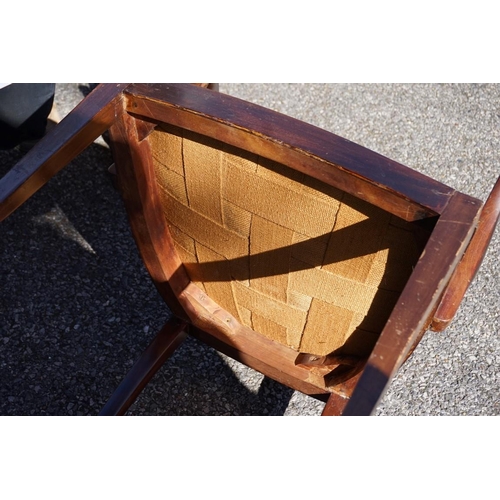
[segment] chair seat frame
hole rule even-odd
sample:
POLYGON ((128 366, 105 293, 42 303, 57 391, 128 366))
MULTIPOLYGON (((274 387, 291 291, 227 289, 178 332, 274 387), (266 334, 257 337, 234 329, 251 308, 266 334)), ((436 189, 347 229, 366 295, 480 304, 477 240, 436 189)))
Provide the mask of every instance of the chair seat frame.
POLYGON ((496 184, 486 204, 370 150, 321 129, 275 112, 214 91, 186 84, 101 84, 0 181, 0 220, 9 215, 104 131, 109 130, 119 185, 137 246, 154 283, 174 316, 129 374, 103 410, 102 414, 123 414, 161 364, 181 343, 187 332, 237 360, 292 388, 326 401, 324 415, 368 415, 372 413, 392 378, 428 328, 441 330, 449 324, 482 260, 500 213, 500 182, 496 184), (349 361, 334 359, 321 360, 305 359, 292 349, 272 341, 237 322, 191 282, 176 252, 159 200, 148 136, 160 122, 198 133, 278 162, 370 203, 423 229, 425 246, 417 263, 368 359, 346 371, 347 376, 331 387, 324 380, 335 366, 349 366, 349 361))

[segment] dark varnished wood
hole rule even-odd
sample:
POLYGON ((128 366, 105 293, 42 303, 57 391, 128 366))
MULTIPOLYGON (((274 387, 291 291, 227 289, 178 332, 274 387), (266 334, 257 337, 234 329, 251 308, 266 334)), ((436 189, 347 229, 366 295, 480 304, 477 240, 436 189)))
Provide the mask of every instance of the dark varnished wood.
POLYGON ((500 176, 486 201, 481 213, 477 229, 462 259, 457 266, 446 290, 433 318, 431 327, 435 331, 442 331, 449 325, 455 315, 468 287, 474 278, 480 266, 489 244, 500 216, 500 176))
MULTIPOLYGON (((388 168, 387 181, 388 188, 381 188, 374 163, 383 161, 376 154, 354 145, 332 140, 332 135, 299 122, 293 124, 291 132, 286 132, 287 118, 259 109, 236 100, 229 103, 223 99, 214 103, 212 93, 204 91, 196 97, 197 89, 176 86, 168 98, 175 102, 164 102, 163 88, 150 86, 142 88, 131 87, 125 104, 134 117, 145 116, 147 120, 170 123, 217 139, 284 163, 374 203, 408 220, 418 220, 425 217, 435 224, 435 217, 439 219, 415 270, 362 373, 357 368, 342 384, 328 383, 330 366, 296 365, 301 369, 310 371, 307 381, 300 371, 292 375, 291 360, 283 345, 275 350, 263 344, 262 337, 248 329, 244 329, 225 311, 221 309, 191 283, 177 297, 188 316, 196 336, 266 375, 303 392, 312 393, 303 383, 313 384, 313 392, 332 391, 343 399, 331 398, 338 411, 354 390, 352 401, 347 406, 348 414, 370 414, 385 390, 390 380, 428 326, 432 312, 473 232, 481 205, 480 201, 461 194, 394 163, 388 168), (335 145, 333 151, 344 146, 353 155, 359 154, 373 169, 365 168, 361 177, 357 161, 351 163, 344 150, 344 164, 330 163, 329 148, 320 154, 316 142, 321 139, 335 145), (187 101, 195 110, 184 108, 187 101), (219 110, 214 117, 207 114, 219 110), (249 341, 253 334, 257 342, 249 341), (405 196, 415 197, 410 202, 405 196), (340 177, 331 172, 342 173, 340 177)), ((185 283, 182 270, 170 268, 172 289, 180 290, 185 283), (176 273, 182 274, 181 285, 177 283, 176 273)), ((153 171, 144 145, 139 164, 144 165, 149 177, 153 171)), ((151 206, 159 207, 154 190, 147 195, 151 206)), ((168 233, 168 229, 157 214, 156 221, 165 226, 161 232, 168 233)), ((167 250, 172 254, 176 251, 171 247, 167 250)))
POLYGON ((351 398, 345 409, 345 415, 370 415, 387 388, 390 381, 403 362, 423 331, 429 326, 432 314, 456 266, 460 260, 472 236, 480 213, 481 203, 461 193, 455 193, 440 218, 415 268, 375 346, 351 398))
POLYGON ((406 220, 416 220, 441 213, 453 189, 363 147, 316 127, 250 103, 228 96, 182 84, 154 85, 136 84, 126 90, 128 111, 152 119, 165 122, 203 134, 285 164, 383 208, 406 220))
POLYGON ((171 318, 153 340, 126 376, 103 408, 100 413, 101 416, 110 416, 123 415, 133 403, 140 393, 158 370, 173 353, 186 337, 186 323, 175 318, 171 318))
POLYGON ((98 137, 109 128, 122 110, 121 102, 122 98, 122 93, 127 84, 101 84, 46 136, 18 163, 0 180, 0 221, 9 215, 98 137))
POLYGON ((420 339, 432 320, 438 326, 451 319, 486 250, 500 212, 500 188, 498 183, 481 213, 481 201, 456 192, 451 188, 351 142, 307 124, 243 101, 190 85, 165 84, 131 85, 108 84, 100 86, 0 182, 0 219, 8 215, 97 137, 109 127, 119 187, 125 203, 134 237, 144 262, 162 297, 177 317, 169 322, 137 363, 103 410, 102 414, 123 414, 158 368, 184 338, 186 323, 193 336, 285 385, 328 402, 323 415, 367 415, 372 413, 394 375, 420 339), (183 127, 285 164, 365 200, 406 220, 422 225, 426 246, 368 360, 335 356, 313 359, 266 338, 239 323, 191 282, 177 254, 164 216, 154 175, 149 133, 161 122, 183 127))

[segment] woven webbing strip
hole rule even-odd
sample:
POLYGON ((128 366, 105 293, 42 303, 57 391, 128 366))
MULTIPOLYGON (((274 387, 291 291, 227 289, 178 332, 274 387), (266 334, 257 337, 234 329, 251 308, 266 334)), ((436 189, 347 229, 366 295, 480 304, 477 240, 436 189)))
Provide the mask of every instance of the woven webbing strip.
POLYGON ((366 354, 370 350, 387 319, 418 258, 418 252, 411 225, 380 209, 287 167, 196 134, 167 126, 150 134, 155 169, 165 214, 179 255, 191 279, 214 300, 242 323, 270 338, 303 352, 324 355, 339 349, 348 353, 366 354))

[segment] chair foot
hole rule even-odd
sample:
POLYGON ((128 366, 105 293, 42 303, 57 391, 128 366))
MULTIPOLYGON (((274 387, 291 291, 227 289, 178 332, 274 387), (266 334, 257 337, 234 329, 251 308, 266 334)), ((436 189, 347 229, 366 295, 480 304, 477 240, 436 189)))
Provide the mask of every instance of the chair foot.
POLYGON ((163 327, 128 373, 124 379, 112 395, 99 414, 101 416, 110 416, 123 415, 132 404, 157 371, 183 341, 188 334, 184 331, 187 324, 176 318, 171 318, 163 327))

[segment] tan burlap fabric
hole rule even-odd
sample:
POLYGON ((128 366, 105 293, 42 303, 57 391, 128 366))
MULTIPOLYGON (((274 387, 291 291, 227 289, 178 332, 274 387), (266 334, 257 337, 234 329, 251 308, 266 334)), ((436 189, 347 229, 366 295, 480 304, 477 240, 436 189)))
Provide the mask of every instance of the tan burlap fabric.
POLYGON ((410 225, 380 209, 282 165, 195 134, 165 126, 149 136, 153 151, 154 164, 165 214, 180 257, 191 279, 215 301, 243 324, 268 337, 298 351, 321 355, 336 351, 364 355, 371 349, 410 274, 419 254, 410 225))

